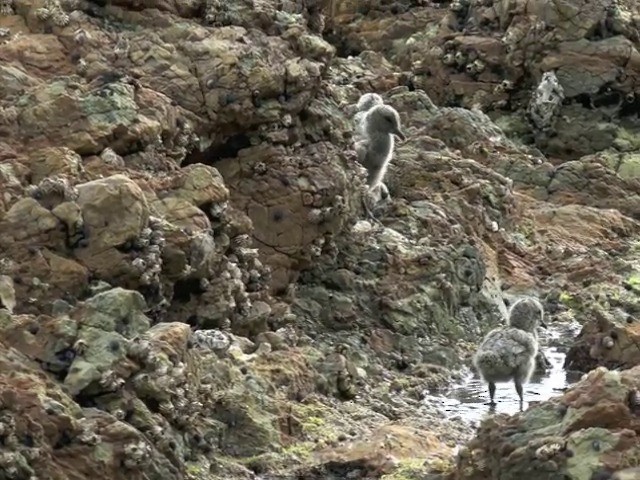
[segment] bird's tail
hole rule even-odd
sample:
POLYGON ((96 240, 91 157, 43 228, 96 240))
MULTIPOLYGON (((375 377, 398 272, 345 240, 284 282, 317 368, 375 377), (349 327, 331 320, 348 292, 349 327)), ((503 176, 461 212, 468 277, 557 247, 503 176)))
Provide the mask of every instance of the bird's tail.
POLYGON ((473 359, 473 364, 477 372, 485 381, 490 374, 500 362, 500 358, 495 352, 487 350, 479 350, 476 354, 473 359))

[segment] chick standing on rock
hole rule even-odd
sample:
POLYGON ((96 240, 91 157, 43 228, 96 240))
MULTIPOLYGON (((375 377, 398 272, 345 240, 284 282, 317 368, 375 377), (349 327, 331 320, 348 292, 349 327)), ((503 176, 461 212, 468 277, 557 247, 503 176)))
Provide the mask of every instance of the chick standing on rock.
POLYGON ((399 114, 392 106, 382 104, 371 108, 362 119, 364 138, 356 143, 356 150, 359 162, 363 164, 368 172, 367 184, 370 190, 374 190, 381 184, 393 154, 394 144, 393 135, 397 135, 401 140, 407 139, 401 130, 399 114))
POLYGON ((528 382, 535 367, 535 360, 538 350, 538 340, 536 330, 538 324, 546 328, 543 318, 544 310, 540 302, 532 297, 525 297, 515 302, 508 311, 508 326, 494 329, 487 334, 474 357, 473 362, 478 372, 489 387, 490 399, 489 405, 495 406, 494 400, 496 383, 513 381, 520 400, 520 409, 523 404, 523 384, 528 382))
POLYGON ((364 124, 363 120, 367 112, 373 107, 384 104, 382 97, 376 93, 366 93, 361 96, 356 105, 357 112, 353 118, 355 125, 356 136, 362 139, 365 135, 364 124))

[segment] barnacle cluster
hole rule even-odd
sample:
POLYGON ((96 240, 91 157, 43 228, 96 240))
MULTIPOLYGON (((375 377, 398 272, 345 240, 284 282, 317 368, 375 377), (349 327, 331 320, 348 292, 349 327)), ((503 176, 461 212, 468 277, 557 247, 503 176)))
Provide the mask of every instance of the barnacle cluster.
POLYGON ((230 264, 229 268, 233 276, 238 276, 237 271, 240 270, 240 278, 247 292, 254 292, 262 289, 269 282, 269 269, 263 265, 259 258, 258 248, 251 248, 248 244, 248 235, 242 235, 231 240, 231 252, 228 256, 230 264))
MULTIPOLYGON (((222 286, 226 286, 227 298, 230 297, 229 306, 242 315, 247 315, 251 307, 251 302, 245 286, 247 279, 248 272, 241 269, 239 265, 240 259, 237 255, 233 255, 226 260, 224 270, 221 276, 222 286)), ((241 255, 245 259, 247 258, 241 255)))
POLYGON ((223 352, 227 350, 231 344, 231 341, 229 335, 222 331, 217 329, 210 329, 206 330, 198 330, 194 332, 192 337, 194 344, 201 348, 217 352, 223 352))
POLYGON ((31 480, 35 478, 33 470, 30 467, 25 457, 20 452, 4 452, 0 454, 0 480, 31 480))
POLYGON ((514 84, 511 80, 505 79, 504 78, 494 89, 494 93, 499 93, 512 91, 514 88, 514 84))
POLYGON ((163 220, 150 216, 148 225, 132 243, 132 247, 135 257, 131 265, 140 272, 140 281, 141 285, 152 287, 154 291, 161 295, 161 283, 160 276, 162 268, 162 252, 165 245, 165 239, 163 229, 163 220))
POLYGON ((123 464, 125 468, 138 470, 142 469, 150 463, 152 450, 149 444, 143 440, 138 442, 127 444, 124 448, 124 459, 123 464))
POLYGON ((9 16, 14 15, 13 2, 13 0, 0 0, 0 15, 7 16, 9 16))
POLYGON ((2 412, 0 415, 0 436, 4 448, 11 451, 7 451, 0 453, 0 480, 30 480, 34 479, 34 472, 30 466, 30 459, 36 459, 40 451, 36 448, 31 448, 24 445, 18 440, 16 433, 16 424, 14 416, 9 412, 2 412), (30 453, 29 450, 35 450, 30 453))
POLYGON ((236 24, 241 20, 237 13, 235 15, 230 9, 229 3, 221 0, 206 0, 204 14, 206 23, 218 27, 236 24))
POLYGON ((531 98, 528 109, 529 117, 536 128, 544 132, 550 130, 553 126, 565 97, 563 88, 559 82, 557 77, 553 71, 549 71, 544 73, 538 85, 531 98))
POLYGON ((45 22, 50 22, 54 25, 60 27, 66 27, 69 23, 69 16, 63 9, 59 0, 46 0, 44 6, 36 10, 36 14, 39 19, 45 22))
POLYGON ((461 17, 465 16, 469 8, 470 4, 468 0, 452 0, 449 6, 449 9, 454 12, 461 17))
POLYGON ((172 149, 167 152, 167 155, 173 159, 179 164, 184 160, 186 156, 198 146, 200 140, 199 136, 195 133, 194 129, 189 121, 178 118, 176 122, 176 134, 173 140, 172 149))
POLYGON ((71 185, 66 177, 58 175, 46 177, 37 185, 31 185, 26 189, 26 193, 37 200, 43 207, 51 209, 63 202, 74 202, 78 197, 78 190, 72 185, 71 185))
POLYGON ((107 147, 99 155, 103 162, 111 166, 116 167, 124 167, 125 165, 123 158, 120 155, 116 154, 114 150, 108 147, 107 147))
POLYGON ((77 44, 82 45, 86 43, 87 41, 91 39, 91 36, 89 32, 82 28, 79 28, 74 31, 74 40, 77 44))
POLYGON ((76 73, 80 76, 84 76, 87 72, 89 67, 85 59, 81 58, 77 60, 76 69, 76 73))
POLYGON ((474 79, 480 74, 486 70, 486 62, 480 58, 478 52, 473 49, 463 49, 453 41, 449 41, 444 44, 443 53, 441 57, 442 63, 447 66, 454 67, 461 72, 465 72, 472 76, 474 79))
POLYGON ((151 402, 156 405, 159 412, 170 424, 180 428, 186 428, 190 425, 196 424, 196 417, 203 415, 203 405, 197 384, 189 381, 190 375, 187 374, 187 366, 181 359, 174 356, 167 356, 164 352, 152 350, 146 339, 135 340, 128 352, 129 356, 136 357, 140 363, 144 365, 144 369, 134 376, 131 383, 138 397, 146 403, 151 402))
MULTIPOLYGON (((308 214, 308 220, 313 224, 321 224, 337 217, 345 210, 346 203, 343 197, 339 195, 335 195, 332 206, 326 206, 319 208, 312 208, 308 214)), ((386 191, 386 185, 384 188, 386 191)))

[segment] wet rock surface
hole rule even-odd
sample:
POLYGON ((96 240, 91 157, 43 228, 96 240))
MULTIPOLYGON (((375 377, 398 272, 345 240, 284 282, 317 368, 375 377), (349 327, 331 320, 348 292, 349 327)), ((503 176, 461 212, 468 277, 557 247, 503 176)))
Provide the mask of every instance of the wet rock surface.
POLYGON ((640 186, 636 172, 640 148, 638 27, 640 15, 636 2, 442 2, 129 2, 0 0, 0 463, 0 479, 262 479, 281 478, 487 479, 530 478, 587 478, 591 475, 629 476, 637 458, 638 318, 640 186), (434 398, 465 381, 475 346, 484 333, 503 321, 505 300, 526 293, 540 296, 557 337, 548 340, 569 370, 626 369, 620 373, 596 370, 562 395, 511 417, 497 413, 473 429, 478 418, 446 415, 434 398), (399 113, 407 141, 398 142, 385 181, 391 197, 374 208, 377 222, 366 216, 362 204, 366 175, 353 150, 353 106, 364 92, 379 92, 399 113), (582 324, 578 337, 564 325, 582 324))

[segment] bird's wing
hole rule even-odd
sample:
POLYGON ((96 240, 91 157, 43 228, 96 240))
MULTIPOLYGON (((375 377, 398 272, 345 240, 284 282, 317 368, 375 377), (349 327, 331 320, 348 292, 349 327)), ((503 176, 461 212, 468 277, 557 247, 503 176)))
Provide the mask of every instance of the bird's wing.
POLYGON ((515 328, 509 328, 499 327, 489 332, 485 337, 479 348, 485 350, 497 352, 507 352, 511 355, 530 354, 535 351, 535 339, 528 333, 515 328))
POLYGON ((521 330, 513 328, 514 329, 508 329, 509 333, 508 337, 511 344, 511 349, 514 354, 534 354, 536 349, 536 342, 533 336, 530 334, 521 330))
POLYGON ((365 132, 364 120, 366 112, 358 112, 353 116, 355 138, 358 140, 365 138, 366 135, 365 132))

